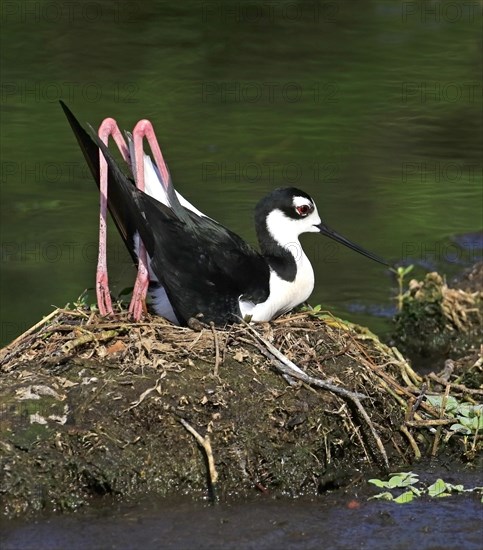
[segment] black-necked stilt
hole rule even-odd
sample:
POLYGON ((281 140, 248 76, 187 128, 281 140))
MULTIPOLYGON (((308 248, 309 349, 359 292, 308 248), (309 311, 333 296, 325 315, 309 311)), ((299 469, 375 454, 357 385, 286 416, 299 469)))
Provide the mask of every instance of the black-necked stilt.
POLYGON ((99 308, 102 315, 112 312, 107 276, 106 255, 106 211, 108 207, 126 245, 139 270, 129 310, 136 320, 141 317, 148 284, 154 312, 176 323, 186 324, 190 318, 201 314, 204 321, 224 325, 245 316, 257 321, 268 321, 290 310, 308 299, 314 287, 314 271, 299 242, 299 236, 306 232, 321 233, 370 258, 386 265, 385 261, 336 233, 322 222, 313 199, 307 193, 295 188, 278 188, 257 203, 255 214, 256 230, 260 247, 259 253, 237 235, 198 210, 175 191, 151 124, 146 120, 140 121, 125 141, 114 119, 105 119, 93 140, 62 101, 63 108, 101 192, 100 239, 96 286, 99 308), (107 144, 109 135, 113 137, 133 176, 126 176, 110 153, 107 144), (156 164, 144 153, 142 141, 146 136, 156 164), (109 195, 106 187, 109 180, 109 195))

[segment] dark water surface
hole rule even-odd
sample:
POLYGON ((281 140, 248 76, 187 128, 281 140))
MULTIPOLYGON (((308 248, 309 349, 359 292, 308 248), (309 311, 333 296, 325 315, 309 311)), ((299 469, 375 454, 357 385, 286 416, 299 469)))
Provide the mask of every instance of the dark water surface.
MULTIPOLYGON (((121 126, 130 129, 142 116, 153 120, 177 188, 200 209, 253 242, 252 210, 258 199, 278 185, 297 185, 313 195, 326 222, 348 237, 392 261, 416 262, 422 271, 437 268, 453 275, 481 256, 481 240, 466 241, 464 235, 482 229, 481 4, 477 2, 428 2, 369 1, 345 2, 123 2, 115 0, 83 3, 26 0, 2 2, 1 193, 1 342, 6 343, 52 309, 73 300, 86 288, 93 287, 97 236, 97 192, 57 101, 64 98, 81 120, 98 126, 104 116, 116 116, 121 126)), ((311 302, 380 331, 394 304, 392 282, 383 267, 314 234, 303 238, 316 272, 316 285, 311 302)), ((132 283, 133 270, 114 229, 109 238, 112 292, 116 293, 132 283)))
MULTIPOLYGON (((8 520, 0 518, 0 549, 5 550, 128 550, 142 548, 149 550, 319 550, 406 550, 412 548, 420 550, 481 550, 483 546, 483 505, 480 494, 473 492, 442 498, 421 497, 410 503, 402 504, 368 499, 381 491, 364 480, 355 485, 315 497, 291 498, 273 498, 269 495, 257 493, 250 499, 225 498, 214 504, 182 496, 163 499, 147 496, 134 503, 119 503, 105 496, 90 507, 76 512, 57 515, 40 515, 34 520, 8 520)), ((483 486, 481 469, 448 464, 426 462, 409 469, 419 476, 418 489, 426 488, 440 478, 451 484, 462 484, 466 490, 483 486)))
POLYGON ((454 497, 421 501, 404 505, 363 500, 357 509, 349 509, 350 497, 331 496, 313 500, 272 500, 268 499, 211 506, 180 499, 154 502, 143 505, 117 507, 62 517, 54 517, 25 524, 11 524, 3 529, 2 550, 96 550, 105 549, 126 550, 141 548, 150 549, 195 550, 207 549, 240 550, 353 550, 360 549, 405 550, 412 548, 423 550, 481 550, 483 539, 483 506, 476 497, 454 497))

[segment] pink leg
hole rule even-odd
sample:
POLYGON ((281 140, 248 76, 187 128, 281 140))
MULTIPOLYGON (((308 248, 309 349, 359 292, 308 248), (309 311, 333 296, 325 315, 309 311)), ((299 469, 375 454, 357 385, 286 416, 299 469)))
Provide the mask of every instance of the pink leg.
POLYGON ((150 121, 142 118, 136 125, 133 131, 133 137, 135 150, 137 187, 142 190, 144 190, 144 176, 143 163, 144 155, 142 141, 144 137, 146 138, 153 154, 155 162, 160 172, 162 182, 166 190, 169 182, 170 177, 169 172, 154 132, 154 129, 150 121))
MULTIPOLYGON (((162 182, 166 189, 169 182, 169 173, 156 138, 152 124, 147 120, 143 119, 137 123, 133 131, 134 148, 135 152, 136 180, 137 187, 143 192, 145 188, 143 138, 146 137, 151 149, 157 166, 160 172, 162 182)), ((135 319, 139 319, 142 314, 149 282, 149 276, 147 254, 144 246, 141 241, 139 248, 138 255, 138 273, 135 284, 129 310, 135 319)))
MULTIPOLYGON (((101 151, 99 151, 100 171, 100 211, 99 234, 99 248, 97 269, 96 276, 96 292, 99 311, 102 316, 113 313, 112 305, 108 282, 106 250, 107 232, 106 222, 107 218, 108 169, 106 161, 101 151)), ((130 164, 130 160, 128 148, 115 120, 111 118, 106 118, 99 127, 98 134, 101 140, 107 145, 109 136, 113 137, 125 161, 130 164)))

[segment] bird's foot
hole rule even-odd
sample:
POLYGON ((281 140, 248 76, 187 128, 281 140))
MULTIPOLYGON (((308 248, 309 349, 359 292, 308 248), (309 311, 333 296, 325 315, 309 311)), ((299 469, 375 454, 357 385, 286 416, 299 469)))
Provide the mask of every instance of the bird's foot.
POLYGON ((135 284, 132 297, 129 308, 129 312, 135 321, 139 321, 143 315, 147 312, 147 309, 145 300, 149 283, 149 279, 146 277, 140 277, 138 274, 135 284))
POLYGON ((96 290, 97 300, 99 311, 102 316, 105 316, 113 313, 112 303, 109 289, 107 273, 106 272, 102 273, 97 273, 96 282, 96 290))

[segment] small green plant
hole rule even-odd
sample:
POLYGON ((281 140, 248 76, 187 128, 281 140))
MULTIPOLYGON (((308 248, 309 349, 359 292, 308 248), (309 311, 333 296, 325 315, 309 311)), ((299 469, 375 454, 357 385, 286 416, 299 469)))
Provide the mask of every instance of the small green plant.
POLYGON ((391 478, 387 481, 383 481, 378 479, 370 479, 369 482, 381 488, 394 489, 399 489, 403 488, 408 490, 403 492, 396 497, 389 491, 382 492, 370 498, 375 499, 389 500, 398 503, 407 503, 412 501, 416 497, 420 496, 421 490, 416 488, 414 485, 419 482, 418 475, 411 472, 402 472, 398 473, 390 474, 391 478))
POLYGON ((460 493, 464 491, 464 486, 460 484, 458 485, 454 485, 446 482, 440 478, 438 478, 435 483, 434 483, 427 488, 427 492, 428 496, 433 497, 445 497, 450 496, 452 492, 455 493, 460 493))
POLYGON ((304 304, 298 308, 298 311, 307 313, 312 316, 324 321, 329 325, 333 327, 346 329, 351 327, 353 324, 334 315, 327 310, 322 308, 320 304, 313 307, 307 304, 304 304))
POLYGON ((481 501, 483 504, 483 487, 477 487, 466 489, 461 484, 455 485, 444 481, 443 479, 439 478, 432 484, 427 487, 422 486, 417 475, 412 472, 391 473, 389 481, 385 481, 378 479, 370 479, 369 482, 380 488, 390 489, 389 490, 376 494, 368 500, 377 499, 387 500, 400 504, 408 503, 417 498, 424 495, 434 498, 448 497, 452 494, 456 494, 466 492, 478 492, 482 494, 481 501), (400 489, 405 489, 399 495, 395 496, 392 491, 400 489))
POLYGON ((307 313, 312 316, 316 318, 321 320, 330 318, 331 316, 326 310, 322 309, 322 305, 319 304, 312 307, 312 306, 307 303, 303 303, 294 311, 307 313))
POLYGON ((73 309, 88 309, 91 311, 97 311, 97 304, 90 302, 89 290, 94 290, 92 289, 85 289, 82 293, 77 299, 77 300, 73 302, 73 309))
POLYGON ((390 269, 396 276, 398 287, 398 294, 396 298, 398 305, 398 311, 402 310, 404 300, 406 293, 403 291, 404 287, 404 280, 407 275, 414 269, 414 265, 410 265, 405 267, 400 266, 395 269, 391 268, 390 269))
MULTIPOLYGON (((454 396, 449 396, 446 400, 444 412, 450 417, 454 418, 456 422, 449 427, 449 430, 454 433, 460 433, 464 435, 477 435, 478 432, 483 432, 483 404, 476 405, 465 402, 459 402, 454 396)), ((441 409, 443 404, 443 396, 425 396, 428 403, 437 409, 441 409)))

